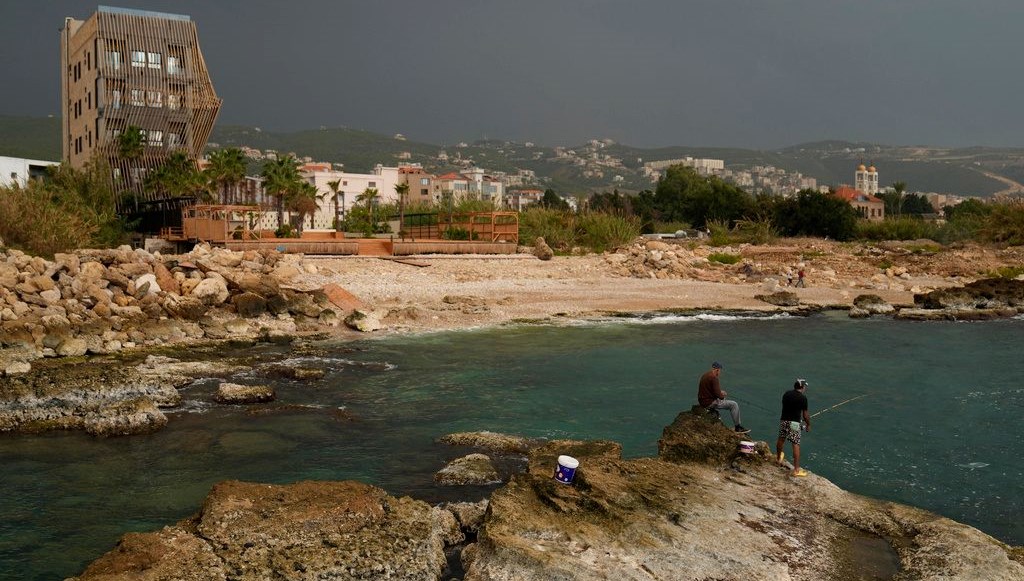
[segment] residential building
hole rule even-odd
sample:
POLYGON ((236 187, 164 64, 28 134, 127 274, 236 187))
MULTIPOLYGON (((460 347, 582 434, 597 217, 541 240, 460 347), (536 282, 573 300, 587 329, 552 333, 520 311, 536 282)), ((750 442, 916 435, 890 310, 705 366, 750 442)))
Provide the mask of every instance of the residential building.
POLYGON ((421 165, 402 166, 398 167, 398 184, 408 184, 409 188, 406 198, 407 204, 424 204, 433 202, 440 197, 440 186, 436 184, 434 176, 423 169, 421 165))
POLYGON ((31 180, 45 178, 48 166, 59 166, 59 162, 0 156, 0 187, 17 185, 23 187, 31 180))
POLYGON ((144 200, 160 199, 163 195, 143 186, 146 175, 159 166, 175 151, 183 151, 195 161, 199 158, 205 146, 222 103, 214 91, 198 42, 196 27, 190 16, 102 6, 85 21, 67 17, 60 32, 62 133, 63 158, 74 167, 82 167, 96 155, 110 162, 115 191, 132 191, 144 200), (118 138, 131 127, 140 128, 142 139, 135 152, 125 155, 118 138))
POLYGON ((519 211, 530 205, 539 203, 543 198, 544 194, 544 190, 537 188, 528 188, 524 189, 509 190, 505 197, 505 204, 510 210, 519 211))
POLYGON ((364 174, 330 170, 330 164, 310 164, 310 170, 300 168, 304 178, 316 187, 318 208, 314 215, 311 229, 333 230, 335 218, 341 220, 357 204, 362 204, 356 199, 368 189, 375 189, 378 194, 375 204, 397 203, 398 199, 395 187, 400 181, 398 167, 387 167, 377 163, 372 173, 364 174), (337 180, 338 193, 336 197, 329 183, 337 180))
POLYGON ((874 221, 880 221, 884 219, 885 213, 885 205, 884 201, 871 194, 866 194, 858 189, 844 185, 835 190, 834 195, 846 201, 854 207, 862 217, 874 221))

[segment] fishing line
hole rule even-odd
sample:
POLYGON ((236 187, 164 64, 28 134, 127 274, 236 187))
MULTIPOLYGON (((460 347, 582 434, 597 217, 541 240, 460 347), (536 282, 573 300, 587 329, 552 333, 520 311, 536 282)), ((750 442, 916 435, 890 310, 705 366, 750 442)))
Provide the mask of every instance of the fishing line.
POLYGON ((774 413, 773 411, 765 407, 743 398, 732 396, 732 399, 736 399, 735 400, 746 405, 749 405, 757 409, 770 413, 774 413))
POLYGON ((821 414, 832 410, 846 404, 868 396, 873 394, 869 393, 865 393, 843 401, 823 410, 819 411, 815 413, 810 416, 812 418, 817 416, 821 414))

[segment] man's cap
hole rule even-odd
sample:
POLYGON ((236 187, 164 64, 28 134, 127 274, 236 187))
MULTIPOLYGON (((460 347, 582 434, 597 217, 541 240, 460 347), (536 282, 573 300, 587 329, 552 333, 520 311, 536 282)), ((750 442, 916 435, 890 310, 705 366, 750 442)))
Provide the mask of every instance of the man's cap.
POLYGON ((808 387, 808 383, 805 379, 799 378, 798 377, 795 381, 794 388, 804 388, 808 387))
POLYGON ((717 361, 716 361, 712 363, 712 368, 715 369, 721 369, 723 368, 722 364, 717 361))

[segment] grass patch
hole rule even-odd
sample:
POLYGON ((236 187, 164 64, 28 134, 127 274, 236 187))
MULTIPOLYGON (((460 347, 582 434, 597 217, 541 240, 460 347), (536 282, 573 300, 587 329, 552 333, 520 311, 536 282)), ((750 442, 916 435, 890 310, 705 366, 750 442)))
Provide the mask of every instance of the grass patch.
POLYGON ((989 273, 989 277, 1009 279, 1014 279, 1024 274, 1024 266, 1008 266, 1004 267, 1001 267, 989 273))
POLYGON ((736 264, 741 260, 741 256, 727 253, 713 253, 708 256, 708 260, 711 262, 715 262, 728 265, 736 264))

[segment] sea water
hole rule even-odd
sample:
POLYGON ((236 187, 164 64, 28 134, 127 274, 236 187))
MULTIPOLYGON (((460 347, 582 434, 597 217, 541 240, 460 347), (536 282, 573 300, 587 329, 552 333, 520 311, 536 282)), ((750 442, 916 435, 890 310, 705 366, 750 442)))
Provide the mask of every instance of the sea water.
POLYGON ((752 439, 775 442, 782 395, 797 377, 805 378, 812 413, 861 394, 869 395, 816 417, 802 445, 805 467, 849 490, 873 497, 916 505, 969 524, 1011 544, 1024 544, 1023 456, 1024 360, 1020 356, 1024 319, 974 323, 853 320, 832 312, 808 317, 735 315, 659 316, 559 325, 521 326, 391 337, 344 344, 324 344, 316 355, 297 356, 279 347, 259 346, 263 361, 324 369, 325 378, 305 383, 276 379, 260 364, 241 372, 230 381, 275 384, 279 402, 265 406, 225 406, 212 403, 216 380, 199 381, 182 391, 186 403, 169 414, 169 426, 155 434, 102 440, 75 433, 0 436, 0 579, 57 579, 72 575, 113 546, 123 532, 155 530, 195 513, 214 482, 229 479, 282 483, 313 479, 356 479, 431 502, 483 498, 492 488, 439 488, 431 476, 449 460, 467 452, 436 443, 437 437, 457 431, 491 430, 541 438, 611 439, 622 443, 626 457, 655 456, 661 429, 695 402, 698 377, 716 360, 723 364, 722 385, 739 403, 752 439))

